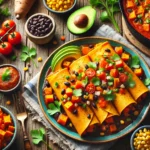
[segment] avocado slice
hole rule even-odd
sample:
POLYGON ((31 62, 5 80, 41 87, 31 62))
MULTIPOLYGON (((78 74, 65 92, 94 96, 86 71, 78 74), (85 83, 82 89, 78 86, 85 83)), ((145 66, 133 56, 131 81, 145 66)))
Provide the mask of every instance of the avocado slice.
POLYGON ((55 55, 52 60, 52 63, 50 64, 54 64, 56 60, 60 57, 61 57, 61 55, 65 54, 63 53, 68 53, 73 51, 76 52, 80 52, 81 53, 80 47, 79 46, 71 45, 72 46, 67 46, 59 50, 55 55))
POLYGON ((56 70, 62 69, 62 65, 63 61, 70 58, 71 59, 75 59, 75 60, 81 57, 81 53, 79 52, 72 52, 70 51, 69 53, 65 53, 60 56, 62 57, 60 57, 52 64, 51 65, 53 71, 58 71, 56 70))
MULTIPOLYGON (((81 34, 86 32, 91 28, 94 23, 96 16, 96 10, 90 6, 87 6, 83 7, 73 12, 69 17, 67 21, 67 26, 70 31, 71 32, 75 34, 81 34), (80 16, 78 15, 83 15, 81 16, 86 15, 88 17, 88 21, 86 26, 82 27, 77 26, 75 22, 77 21, 75 21, 76 19, 76 17, 80 16)), ((87 21, 83 21, 86 19, 81 19, 84 17, 79 17, 81 18, 77 18, 78 19, 80 23, 78 24, 82 25, 83 22, 83 24, 87 21)))

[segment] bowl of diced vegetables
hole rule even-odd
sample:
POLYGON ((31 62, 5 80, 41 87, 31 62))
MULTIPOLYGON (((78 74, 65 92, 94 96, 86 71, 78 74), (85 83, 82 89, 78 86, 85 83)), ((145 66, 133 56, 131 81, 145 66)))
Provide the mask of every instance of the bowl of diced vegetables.
POLYGON ((5 150, 7 150, 9 147, 10 149, 10 147, 14 141, 16 137, 17 130, 17 126, 16 119, 12 113, 6 108, 2 106, 0 106, 0 149, 5 150))
POLYGON ((75 7, 77 0, 43 0, 43 3, 46 8, 51 12, 59 14, 63 14, 69 12, 75 7))
POLYGON ((141 149, 145 150, 149 150, 150 148, 150 125, 145 125, 143 126, 142 126, 136 129, 133 133, 131 137, 130 142, 131 150, 143 150, 141 149))

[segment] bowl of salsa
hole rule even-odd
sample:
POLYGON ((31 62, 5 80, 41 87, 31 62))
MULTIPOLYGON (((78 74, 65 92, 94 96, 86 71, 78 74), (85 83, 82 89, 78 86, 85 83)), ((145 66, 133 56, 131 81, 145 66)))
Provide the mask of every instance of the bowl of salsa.
POLYGON ((133 35, 137 39, 146 46, 149 47, 150 47, 150 12, 149 14, 150 8, 150 1, 146 0, 119 0, 120 9, 121 9, 123 16, 128 27, 128 28, 133 35))
POLYGON ((0 92, 6 93, 15 91, 20 85, 21 81, 21 73, 19 69, 15 66, 10 64, 2 64, 4 65, 0 65, 0 92))

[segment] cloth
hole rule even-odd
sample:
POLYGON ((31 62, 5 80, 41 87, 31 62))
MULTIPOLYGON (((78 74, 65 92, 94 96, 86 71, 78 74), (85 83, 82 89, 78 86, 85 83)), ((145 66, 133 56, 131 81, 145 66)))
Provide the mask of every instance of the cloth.
MULTIPOLYGON (((39 75, 38 73, 37 75, 24 86, 24 90, 23 97, 24 97, 26 106, 30 111, 32 115, 32 119, 40 122, 47 128, 47 132, 50 140, 59 145, 59 147, 63 149, 64 150, 108 150, 114 143, 115 142, 111 142, 103 144, 92 144, 80 142, 72 139, 63 135, 58 131, 51 126, 44 116, 44 115, 42 112, 38 103, 37 96, 37 89, 36 91, 37 82, 39 75)), ((142 55, 143 57, 147 62, 150 67, 150 62, 149 58, 140 52, 134 47, 124 38, 110 27, 106 25, 103 25, 98 29, 94 35, 98 36, 107 37, 121 42, 127 45, 142 55)))

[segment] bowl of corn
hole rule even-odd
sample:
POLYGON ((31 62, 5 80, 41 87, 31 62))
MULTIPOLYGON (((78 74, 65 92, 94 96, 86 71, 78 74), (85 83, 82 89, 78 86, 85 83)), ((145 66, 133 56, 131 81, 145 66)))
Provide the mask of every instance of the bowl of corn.
POLYGON ((43 3, 46 8, 51 12, 59 14, 63 14, 69 12, 75 7, 77 0, 43 0, 43 3))
POLYGON ((131 137, 130 143, 131 149, 132 150, 150 150, 150 125, 146 125, 142 126, 136 129, 133 133, 131 137))

